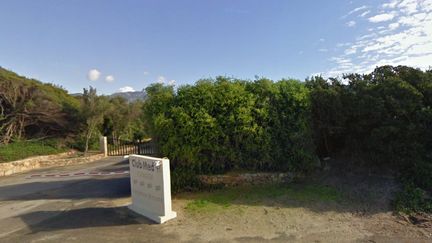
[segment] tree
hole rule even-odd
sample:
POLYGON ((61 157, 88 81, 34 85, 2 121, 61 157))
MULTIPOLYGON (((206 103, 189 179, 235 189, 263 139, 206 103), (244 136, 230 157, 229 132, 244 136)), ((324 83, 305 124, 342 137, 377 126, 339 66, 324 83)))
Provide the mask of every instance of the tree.
POLYGON ((106 111, 107 106, 105 100, 97 95, 96 89, 90 86, 89 89, 83 89, 83 95, 81 98, 81 108, 82 116, 85 121, 84 135, 85 137, 85 153, 87 153, 89 149, 89 142, 92 137, 97 130, 98 126, 100 126, 103 122, 104 115, 106 111))
POLYGON ((127 139, 131 139, 138 140, 143 139, 145 135, 144 126, 144 121, 141 116, 142 116, 142 110, 143 102, 139 100, 129 103, 125 99, 121 97, 116 97, 108 99, 108 106, 106 114, 105 112, 104 120, 101 132, 106 136, 112 136, 116 138, 127 139))

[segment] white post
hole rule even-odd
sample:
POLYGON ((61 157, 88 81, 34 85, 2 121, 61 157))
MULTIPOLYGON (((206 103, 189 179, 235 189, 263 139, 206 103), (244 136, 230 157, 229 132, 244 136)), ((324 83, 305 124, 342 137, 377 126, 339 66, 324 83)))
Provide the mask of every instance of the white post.
POLYGON ((101 136, 100 139, 100 152, 104 154, 105 158, 106 157, 108 156, 107 143, 107 137, 105 136, 101 136))

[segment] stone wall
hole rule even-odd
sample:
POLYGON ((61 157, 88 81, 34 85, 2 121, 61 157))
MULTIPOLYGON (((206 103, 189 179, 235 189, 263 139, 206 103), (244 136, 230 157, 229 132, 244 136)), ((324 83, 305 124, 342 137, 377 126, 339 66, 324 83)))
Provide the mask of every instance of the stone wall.
POLYGON ((76 152, 72 151, 70 152, 52 155, 40 156, 31 157, 26 159, 4 163, 0 163, 0 176, 5 176, 23 172, 41 168, 70 165, 77 164, 82 164, 92 162, 104 158, 104 154, 98 154, 87 156, 75 157, 71 157, 76 152))
POLYGON ((203 175, 199 176, 200 181, 204 184, 209 185, 222 185, 226 186, 251 185, 255 185, 275 183, 287 183, 291 182, 294 178, 294 173, 244 173, 246 174, 226 175, 203 175))

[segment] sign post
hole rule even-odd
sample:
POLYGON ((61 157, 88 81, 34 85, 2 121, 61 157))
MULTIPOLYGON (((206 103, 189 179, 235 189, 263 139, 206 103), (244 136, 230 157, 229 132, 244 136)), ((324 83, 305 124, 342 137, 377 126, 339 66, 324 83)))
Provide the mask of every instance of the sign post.
POLYGON ((130 155, 129 158, 130 173, 131 187, 132 203, 128 208, 160 224, 176 217, 176 212, 172 211, 171 198, 170 169, 168 158, 157 158, 146 156, 134 155, 130 155))

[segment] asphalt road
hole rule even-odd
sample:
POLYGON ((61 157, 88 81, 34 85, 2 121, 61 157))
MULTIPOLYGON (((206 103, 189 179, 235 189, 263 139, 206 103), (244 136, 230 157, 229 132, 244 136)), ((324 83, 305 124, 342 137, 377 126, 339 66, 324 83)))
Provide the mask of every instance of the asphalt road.
MULTIPOLYGON (((0 178, 0 242, 74 242, 78 241, 87 242, 117 242, 122 241, 135 242, 158 241, 162 239, 161 234, 150 221, 130 211, 127 207, 130 202, 130 186, 128 162, 121 157, 108 157, 108 158, 89 164, 43 169, 0 178)), ((175 237, 164 235, 163 240, 175 240, 175 237)))

